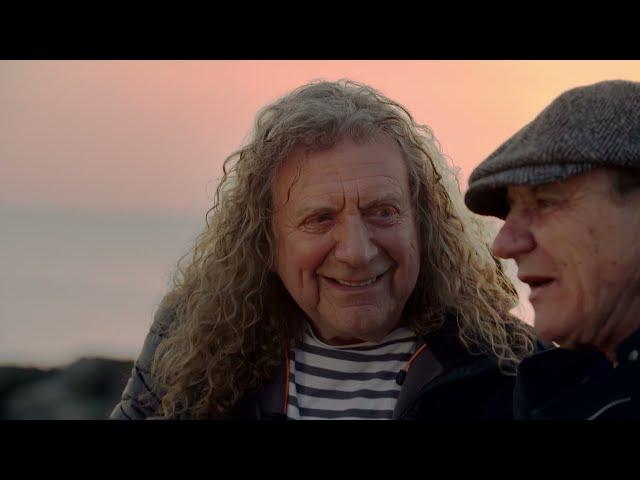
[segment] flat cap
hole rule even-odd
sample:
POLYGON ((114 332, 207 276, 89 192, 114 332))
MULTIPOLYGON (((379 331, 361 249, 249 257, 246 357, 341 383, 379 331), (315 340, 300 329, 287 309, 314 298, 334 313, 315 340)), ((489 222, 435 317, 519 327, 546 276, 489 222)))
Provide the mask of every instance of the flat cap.
POLYGON ((475 213, 505 218, 509 210, 506 200, 506 186, 511 185, 536 185, 561 181, 597 167, 619 167, 640 168, 640 83, 621 80, 611 80, 572 89, 563 93, 550 104, 532 121, 512 136, 485 160, 475 168, 469 179, 469 187, 465 195, 465 204, 475 213))

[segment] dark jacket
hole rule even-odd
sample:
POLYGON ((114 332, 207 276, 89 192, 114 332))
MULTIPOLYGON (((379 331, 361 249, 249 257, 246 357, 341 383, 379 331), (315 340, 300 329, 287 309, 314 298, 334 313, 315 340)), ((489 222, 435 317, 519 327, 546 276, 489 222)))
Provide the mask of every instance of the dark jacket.
POLYGON ((515 417, 519 419, 560 419, 569 420, 600 419, 607 420, 640 419, 640 330, 621 343, 617 350, 617 364, 615 368, 602 353, 595 351, 572 351, 560 348, 553 350, 539 353, 523 361, 519 366, 516 388, 514 394, 514 405, 515 417))
MULTIPOLYGON (((449 317, 441 330, 422 339, 427 346, 411 365, 405 376, 394 413, 394 419, 426 419, 441 420, 464 419, 511 419, 513 415, 513 391, 515 377, 501 373, 494 358, 484 355, 470 355, 458 339, 455 318, 449 317)), ((131 377, 122 395, 122 399, 112 412, 110 419, 143 419, 156 414, 159 408, 159 397, 150 374, 151 361, 158 344, 166 332, 173 318, 168 312, 159 311, 144 344, 142 351, 133 368, 131 377)), ((287 362, 283 358, 283 363, 277 375, 260 390, 246 395, 235 407, 232 418, 243 419, 286 419, 287 362)))

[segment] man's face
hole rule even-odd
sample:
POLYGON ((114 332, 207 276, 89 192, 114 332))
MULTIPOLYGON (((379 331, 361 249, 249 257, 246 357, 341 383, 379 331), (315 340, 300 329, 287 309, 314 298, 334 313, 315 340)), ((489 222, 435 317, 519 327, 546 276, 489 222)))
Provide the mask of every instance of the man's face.
POLYGON ((565 181, 536 187, 510 186, 507 191, 511 209, 493 245, 493 251, 496 256, 514 259, 518 266, 518 277, 532 288, 530 300, 535 310, 535 329, 541 339, 555 342, 568 349, 587 344, 606 351, 616 331, 634 306, 638 293, 640 270, 640 196, 635 192, 621 200, 613 190, 613 173, 603 169, 597 169, 565 181))
POLYGON ((403 308, 417 281, 420 257, 416 227, 410 197, 407 171, 399 146, 385 139, 361 145, 346 140, 329 150, 308 153, 299 148, 285 161, 276 178, 274 228, 277 240, 277 260, 276 271, 290 294, 307 315, 320 339, 331 344, 343 344, 361 341, 378 341, 400 324, 403 308))

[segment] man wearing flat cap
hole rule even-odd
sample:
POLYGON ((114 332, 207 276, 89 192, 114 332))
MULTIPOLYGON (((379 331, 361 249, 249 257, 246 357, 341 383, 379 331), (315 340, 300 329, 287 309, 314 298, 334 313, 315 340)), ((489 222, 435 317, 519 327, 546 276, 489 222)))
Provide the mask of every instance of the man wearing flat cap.
POLYGON ((466 204, 475 213, 503 218, 504 223, 492 246, 494 255, 507 259, 514 259, 518 266, 518 278, 531 287, 530 300, 535 310, 535 330, 541 340, 557 343, 560 347, 531 356, 520 363, 514 396, 515 416, 524 419, 640 419, 640 82, 615 80, 572 89, 559 96, 531 122, 511 137, 473 171, 465 197, 466 204))

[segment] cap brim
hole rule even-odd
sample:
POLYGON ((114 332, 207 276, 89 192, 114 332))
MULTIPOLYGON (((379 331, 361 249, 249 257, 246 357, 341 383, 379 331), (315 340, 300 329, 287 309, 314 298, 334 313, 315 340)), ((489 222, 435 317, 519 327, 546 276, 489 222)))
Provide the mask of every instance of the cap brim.
POLYGON ((592 163, 561 164, 533 165, 501 171, 484 176, 478 179, 471 179, 469 188, 465 194, 465 203, 469 209, 475 213, 482 215, 494 216, 502 219, 506 218, 509 211, 509 206, 506 195, 508 185, 526 185, 533 186, 563 181, 569 178, 586 172, 603 165, 592 163))
POLYGON ((508 213, 509 207, 506 197, 507 187, 498 187, 492 188, 488 187, 486 188, 477 188, 467 190, 464 197, 465 203, 470 210, 478 215, 492 216, 504 219, 508 213))

